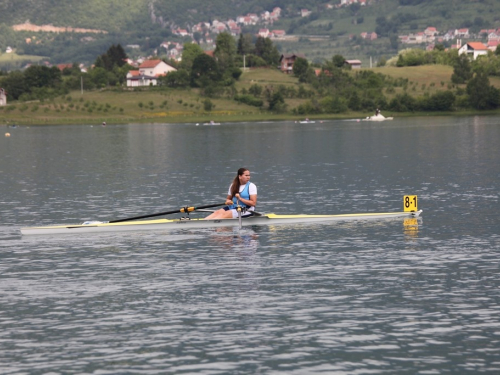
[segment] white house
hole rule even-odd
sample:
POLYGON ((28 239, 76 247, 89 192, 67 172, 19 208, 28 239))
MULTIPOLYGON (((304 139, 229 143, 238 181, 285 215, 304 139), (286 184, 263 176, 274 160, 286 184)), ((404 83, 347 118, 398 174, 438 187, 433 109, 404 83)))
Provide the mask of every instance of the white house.
POLYGON ((455 36, 458 37, 464 38, 468 38, 470 37, 469 30, 470 29, 464 28, 460 29, 456 29, 454 33, 455 36))
POLYGON ((0 88, 0 106, 4 106, 7 105, 7 95, 4 89, 2 88, 0 88))
POLYGON ((480 42, 470 42, 465 44, 459 48, 458 53, 459 55, 466 54, 476 60, 477 57, 483 55, 487 55, 488 51, 488 50, 487 46, 480 42))
POLYGON ((158 77, 166 75, 170 72, 178 70, 173 67, 167 64, 161 60, 146 60, 139 66, 139 70, 132 70, 127 73, 127 87, 154 86, 156 86, 158 82, 158 77))
POLYGON ((266 38, 269 36, 269 30, 267 29, 260 29, 257 35, 261 37, 266 38))

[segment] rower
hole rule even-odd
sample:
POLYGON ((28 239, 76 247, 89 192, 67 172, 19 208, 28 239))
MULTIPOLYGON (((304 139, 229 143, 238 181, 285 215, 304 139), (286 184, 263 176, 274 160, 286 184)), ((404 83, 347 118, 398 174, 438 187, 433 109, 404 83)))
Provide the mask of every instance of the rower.
POLYGON ((237 219, 241 214, 241 217, 245 217, 252 216, 257 202, 257 189, 256 185, 250 182, 250 171, 245 168, 240 168, 238 171, 236 176, 230 186, 228 192, 226 199, 226 207, 218 210, 205 218, 209 220, 218 219, 237 219), (240 206, 243 212, 238 212, 238 206, 240 206))

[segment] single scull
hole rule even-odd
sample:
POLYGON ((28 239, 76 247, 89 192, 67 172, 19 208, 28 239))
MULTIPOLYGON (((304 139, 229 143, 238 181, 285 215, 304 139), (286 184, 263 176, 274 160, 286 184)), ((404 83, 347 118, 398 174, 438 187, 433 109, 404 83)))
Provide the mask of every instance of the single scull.
MULTIPOLYGON (((238 219, 205 220, 201 219, 156 219, 154 220, 148 220, 128 221, 112 223, 90 222, 87 224, 32 227, 21 228, 21 234, 26 235, 67 234, 99 232, 136 231, 146 230, 191 229, 222 227, 231 227, 240 225, 238 219)), ((420 216, 423 211, 402 212, 374 213, 343 214, 333 215, 287 215, 265 214, 243 218, 241 222, 242 226, 267 225, 300 224, 315 223, 323 223, 339 221, 360 220, 375 220, 397 218, 412 218, 420 216)))

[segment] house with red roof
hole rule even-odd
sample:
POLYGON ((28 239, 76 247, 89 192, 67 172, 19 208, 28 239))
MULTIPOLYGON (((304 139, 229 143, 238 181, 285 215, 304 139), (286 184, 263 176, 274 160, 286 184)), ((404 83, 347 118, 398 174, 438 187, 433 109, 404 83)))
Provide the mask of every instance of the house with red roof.
POLYGON ((276 38, 284 38, 286 34, 285 30, 272 30, 271 35, 271 37, 276 38))
POLYGON ((458 37, 464 38, 468 38, 470 37, 469 30, 470 29, 464 28, 460 29, 456 29, 454 33, 455 36, 458 37))
POLYGON ((263 38, 267 38, 269 35, 269 30, 267 29, 259 29, 258 36, 263 38))
POLYGON ((467 43, 466 43, 458 49, 458 53, 459 55, 466 54, 466 55, 471 57, 475 60, 476 60, 478 56, 485 55, 487 55, 488 51, 488 47, 482 43, 480 42, 469 42, 467 43))
POLYGON ((487 44, 488 49, 492 51, 493 52, 495 52, 498 47, 499 43, 500 45, 500 40, 489 40, 487 44))
POLYGON ((434 27, 428 27, 424 30, 424 34, 428 37, 432 36, 436 36, 438 33, 437 29, 434 27))
POLYGON ((139 66, 139 70, 132 70, 127 73, 127 87, 155 86, 158 84, 158 77, 166 75, 170 72, 178 70, 177 69, 167 64, 161 60, 157 59, 155 60, 146 60, 139 66))
POLYGON ((73 66, 73 64, 58 64, 57 67, 61 72, 65 69, 71 69, 73 66))
POLYGON ((285 73, 289 74, 293 73, 293 66, 296 59, 300 57, 301 58, 306 59, 305 55, 297 53, 291 53, 289 54, 282 54, 279 61, 280 66, 280 70, 285 73))

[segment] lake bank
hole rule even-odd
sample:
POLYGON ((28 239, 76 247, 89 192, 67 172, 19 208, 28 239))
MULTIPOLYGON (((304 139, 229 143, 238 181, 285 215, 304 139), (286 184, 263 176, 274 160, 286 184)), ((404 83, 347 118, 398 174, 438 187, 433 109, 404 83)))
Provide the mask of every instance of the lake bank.
MULTIPOLYGON (((28 125, 32 126, 43 125, 101 125, 102 123, 120 125, 139 123, 154 123, 158 124, 179 123, 205 123, 211 121, 225 123, 256 122, 263 121, 302 121, 306 117, 289 113, 277 114, 263 111, 262 113, 227 113, 221 111, 201 114, 182 114, 170 115, 163 113, 137 117, 129 116, 102 116, 69 117, 63 116, 57 117, 53 116, 49 117, 41 116, 17 117, 2 117, 0 111, 0 125, 8 126, 17 125, 28 125)), ((441 112, 383 112, 383 116, 398 118, 456 116, 481 116, 500 115, 500 110, 486 111, 471 111, 441 112)), ((374 114, 367 112, 351 112, 343 114, 329 114, 307 115, 308 119, 316 121, 355 120, 362 120, 374 114)))

